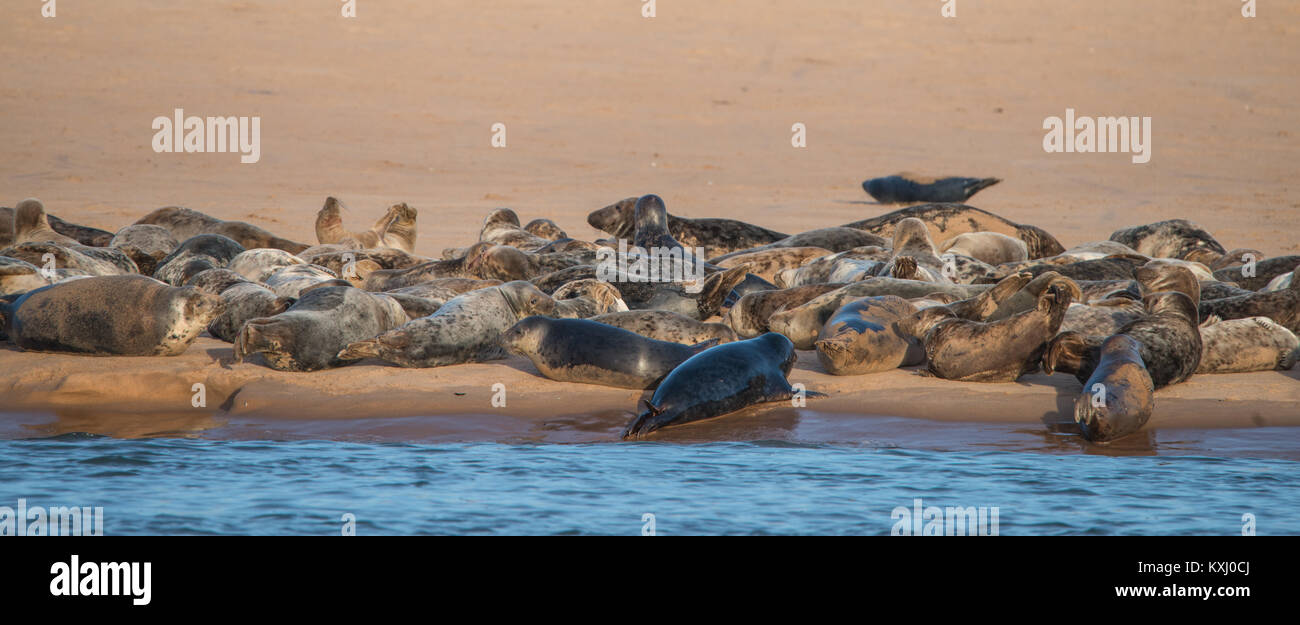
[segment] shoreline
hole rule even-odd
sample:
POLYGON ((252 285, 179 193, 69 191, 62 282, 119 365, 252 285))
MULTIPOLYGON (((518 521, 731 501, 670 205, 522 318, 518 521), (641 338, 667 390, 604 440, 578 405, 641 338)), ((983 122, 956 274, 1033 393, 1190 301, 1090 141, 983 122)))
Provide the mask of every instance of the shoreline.
MULTIPOLYGON (((97 357, 19 351, 10 345, 0 349, 0 370, 14 372, 0 382, 0 412, 28 415, 29 419, 1 418, 0 439, 84 432, 127 438, 159 436, 206 436, 215 433, 217 438, 289 437, 364 438, 458 442, 529 442, 552 443, 615 442, 645 392, 548 380, 523 357, 429 369, 405 369, 369 361, 312 373, 278 372, 254 361, 230 365, 232 346, 204 335, 181 356, 161 358, 97 357), (505 384, 506 406, 493 407, 494 384, 505 384), (205 407, 193 407, 195 383, 203 383, 205 407), (46 424, 32 426, 35 415, 45 415, 46 424)), ((1049 433, 1078 434, 1072 418, 1073 401, 1081 386, 1071 376, 1034 374, 1010 384, 956 382, 925 377, 912 368, 862 376, 833 376, 823 372, 814 352, 802 351, 789 379, 830 396, 810 399, 802 409, 783 403, 758 405, 718 418, 666 429, 645 440, 672 442, 768 440, 853 441, 861 428, 878 418, 920 419, 938 423, 1014 426, 1049 433), (799 424, 809 413, 819 415, 811 431, 799 424)), ((1155 413, 1142 432, 1300 426, 1300 370, 1198 376, 1157 393, 1155 413)))

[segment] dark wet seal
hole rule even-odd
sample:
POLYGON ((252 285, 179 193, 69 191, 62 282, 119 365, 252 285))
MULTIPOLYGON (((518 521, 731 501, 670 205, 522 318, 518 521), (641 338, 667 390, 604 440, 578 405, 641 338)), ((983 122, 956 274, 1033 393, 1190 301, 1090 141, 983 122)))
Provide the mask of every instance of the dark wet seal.
POLYGON ((862 184, 862 188, 877 201, 884 204, 930 202, 943 202, 962 203, 981 190, 1001 182, 999 178, 937 177, 930 177, 903 172, 899 174, 866 180, 862 184))
MULTIPOLYGON (((796 393, 786 378, 797 357, 792 343, 782 335, 768 333, 756 338, 720 345, 707 350, 683 362, 664 379, 650 400, 643 400, 643 411, 630 422, 622 435, 625 440, 643 437, 664 427, 674 426, 724 415, 754 404, 792 399, 796 393)), ((819 393, 805 391, 805 397, 824 396, 819 393)))

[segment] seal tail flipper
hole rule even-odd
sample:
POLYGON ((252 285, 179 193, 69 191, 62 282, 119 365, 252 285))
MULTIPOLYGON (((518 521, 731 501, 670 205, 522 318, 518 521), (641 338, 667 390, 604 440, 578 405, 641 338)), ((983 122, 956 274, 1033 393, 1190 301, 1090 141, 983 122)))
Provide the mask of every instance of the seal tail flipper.
POLYGON ((999 183, 1002 180, 998 178, 986 178, 982 179, 972 179, 964 185, 963 192, 966 200, 981 190, 999 183))

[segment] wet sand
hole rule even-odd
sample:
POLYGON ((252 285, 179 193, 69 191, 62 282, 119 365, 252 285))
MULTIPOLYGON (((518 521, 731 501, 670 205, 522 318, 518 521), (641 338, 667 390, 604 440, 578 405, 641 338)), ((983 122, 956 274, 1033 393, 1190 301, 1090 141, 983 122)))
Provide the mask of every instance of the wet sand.
MULTIPOLYGON (((313 242, 312 218, 328 194, 349 203, 348 225, 368 225, 389 202, 406 201, 420 210, 418 253, 428 256, 475 241, 482 217, 494 207, 512 206, 524 220, 551 217, 577 239, 599 236, 584 220, 588 212, 629 195, 657 192, 679 216, 738 218, 786 232, 837 225, 886 212, 861 192, 861 179, 905 170, 1005 178, 970 203, 1054 233, 1066 246, 1104 238, 1120 227, 1176 217, 1197 221, 1230 248, 1254 247, 1272 256, 1300 252, 1300 201, 1296 197, 1299 6, 1267 5, 1256 19, 1243 19, 1234 2, 961 2, 958 19, 940 18, 937 3, 852 1, 661 3, 656 19, 642 19, 637 3, 475 2, 360 1, 358 19, 342 19, 332 4, 282 6, 248 2, 138 0, 130 2, 61 5, 56 19, 41 19, 38 6, 5 6, 0 91, 6 149, 0 152, 0 204, 36 195, 64 219, 115 231, 160 206, 180 204, 226 219, 244 220, 298 241, 313 242), (261 161, 242 165, 237 154, 155 154, 150 121, 179 107, 194 115, 261 115, 261 161), (1084 115, 1153 117, 1153 159, 1134 165, 1127 154, 1045 154, 1041 122, 1069 107, 1084 115), (808 147, 790 147, 793 123, 807 124, 808 147), (491 148, 491 126, 507 124, 508 147, 491 148)), ((281 374, 254 363, 222 366, 230 346, 204 337, 177 359, 93 358, 0 351, 0 409, 38 416, 22 423, 0 418, 5 437, 39 421, 48 432, 87 431, 124 436, 192 433, 402 437, 454 440, 609 441, 625 423, 641 393, 544 381, 521 359, 432 370, 405 370, 370 364, 311 374, 281 374), (508 385, 508 409, 492 409, 489 388, 498 381, 508 385), (191 384, 206 383, 208 409, 190 409, 191 384)), ((1067 376, 1031 376, 1016 384, 980 385, 932 380, 907 371, 847 378, 826 376, 806 352, 791 379, 833 396, 808 405, 825 419, 791 408, 764 407, 662 437, 667 440, 755 438, 834 440, 874 415, 1021 424, 1050 432, 1066 419, 1077 383, 1067 376)), ((1151 430, 1298 425, 1299 375, 1293 371, 1198 377, 1159 393, 1151 430)))

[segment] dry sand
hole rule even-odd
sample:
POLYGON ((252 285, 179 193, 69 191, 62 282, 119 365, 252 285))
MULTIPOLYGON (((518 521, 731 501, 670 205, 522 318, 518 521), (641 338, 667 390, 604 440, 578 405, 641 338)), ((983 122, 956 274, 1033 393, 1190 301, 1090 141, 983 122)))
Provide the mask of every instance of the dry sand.
MULTIPOLYGON (((959 18, 941 19, 938 2, 834 0, 807 2, 661 2, 655 19, 641 18, 639 2, 358 0, 358 18, 343 19, 332 2, 133 1, 59 4, 57 18, 41 19, 39 1, 29 0, 0 9, 1 99, 0 204, 37 195, 59 217, 112 231, 163 205, 180 204, 226 219, 245 220, 290 238, 313 243, 312 218, 327 194, 348 201, 350 225, 369 224, 388 203, 404 200, 420 210, 419 253, 432 256, 475 240, 483 214, 510 205, 525 219, 550 216, 575 237, 594 239, 586 213, 630 194, 659 193, 676 215, 738 218, 787 232, 836 225, 885 212, 858 187, 863 178, 905 170, 1005 178, 971 202, 1013 220, 1045 227, 1067 245, 1105 238, 1118 227, 1177 217, 1196 220, 1229 247, 1255 247, 1272 256, 1300 252, 1300 200, 1296 196, 1300 6, 1261 2, 1259 18, 1243 19, 1237 2, 1169 0, 1062 3, 958 0, 959 18), (236 154, 155 154, 150 121, 177 108, 196 115, 261 115, 262 161, 243 165, 236 154), (1085 116, 1152 116, 1153 159, 1135 166, 1126 154, 1045 154, 1042 121, 1070 107, 1085 116), (490 148, 491 125, 506 123, 508 148, 490 148), (793 123, 807 124, 808 148, 790 147, 793 123)), ((0 350, 0 408, 60 416, 41 427, 130 435, 201 430, 237 420, 255 429, 279 418, 446 415, 392 426, 459 440, 609 440, 641 394, 540 380, 523 360, 415 372, 368 364, 315 374, 283 374, 252 363, 221 367, 227 345, 205 338, 175 359, 84 358, 0 350), (190 384, 207 382, 209 407, 228 405, 229 413, 189 412, 190 384), (487 394, 497 380, 508 384, 509 410, 491 409, 487 394)), ((927 380, 906 371, 852 378, 826 377, 806 353, 792 379, 833 394, 810 410, 1042 424, 1068 419, 1067 400, 1079 387, 1070 377, 1032 376, 1015 385, 976 385, 927 380)), ((1294 372, 1199 377, 1160 393, 1152 428, 1298 424, 1300 389, 1294 372)), ((741 416, 688 435, 729 439, 755 436, 741 416)), ((796 410, 768 407, 743 413, 779 431, 796 410)))

